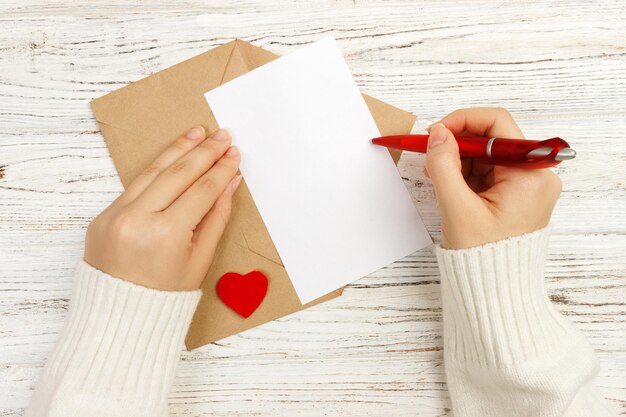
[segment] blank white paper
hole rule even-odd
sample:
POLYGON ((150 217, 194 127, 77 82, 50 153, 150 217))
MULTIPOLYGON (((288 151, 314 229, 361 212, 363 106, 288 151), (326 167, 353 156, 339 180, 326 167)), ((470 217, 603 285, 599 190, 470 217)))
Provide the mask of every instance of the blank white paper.
POLYGON ((417 212, 387 149, 371 144, 370 139, 381 135, 334 39, 326 38, 247 73, 205 94, 207 100, 220 126, 229 130, 242 155, 240 169, 298 295, 304 304, 371 273, 430 244, 431 240, 417 212))

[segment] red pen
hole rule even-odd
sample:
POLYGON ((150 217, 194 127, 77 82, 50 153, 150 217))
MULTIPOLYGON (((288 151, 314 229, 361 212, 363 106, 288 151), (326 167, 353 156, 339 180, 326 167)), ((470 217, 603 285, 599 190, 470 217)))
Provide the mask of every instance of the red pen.
MULTIPOLYGON (((464 136, 460 135, 456 137, 461 157, 474 158, 489 164, 510 166, 533 169, 546 168, 554 166, 565 160, 574 159, 576 153, 565 140, 557 137, 545 140, 535 140, 513 139, 473 136, 464 136)), ((399 135, 395 136, 386 136, 372 139, 372 143, 390 148, 423 153, 427 152, 428 135, 399 135)))

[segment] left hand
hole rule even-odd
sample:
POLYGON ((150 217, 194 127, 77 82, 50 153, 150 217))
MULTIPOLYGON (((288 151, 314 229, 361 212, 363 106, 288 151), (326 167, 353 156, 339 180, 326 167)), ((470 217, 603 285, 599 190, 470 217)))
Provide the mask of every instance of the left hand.
POLYGON ((229 219, 232 197, 241 181, 241 176, 237 176, 240 159, 239 151, 231 145, 231 137, 225 130, 219 130, 206 140, 203 127, 195 127, 179 138, 130 184, 124 193, 90 223, 87 231, 84 258, 87 263, 108 274, 146 287, 172 291, 195 290, 200 286, 210 267, 216 248, 229 219))

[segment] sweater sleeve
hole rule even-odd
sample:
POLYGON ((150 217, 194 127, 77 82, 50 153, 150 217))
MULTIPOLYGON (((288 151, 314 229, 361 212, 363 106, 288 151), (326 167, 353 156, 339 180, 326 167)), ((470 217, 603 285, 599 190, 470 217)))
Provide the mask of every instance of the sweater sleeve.
POLYGON ((598 371, 598 365, 594 353, 585 339, 550 303, 544 285, 544 267, 550 230, 546 228, 529 234, 474 248, 459 250, 436 249, 440 269, 444 328, 444 356, 448 388, 456 417, 523 416, 584 416, 588 417, 617 415, 597 392, 591 381, 598 371))
POLYGON ((75 282, 66 324, 58 342, 45 367, 25 416, 47 417, 74 416, 104 417, 167 416, 167 400, 184 338, 201 295, 201 290, 186 292, 167 292, 146 288, 110 276, 81 261, 76 270, 75 282))

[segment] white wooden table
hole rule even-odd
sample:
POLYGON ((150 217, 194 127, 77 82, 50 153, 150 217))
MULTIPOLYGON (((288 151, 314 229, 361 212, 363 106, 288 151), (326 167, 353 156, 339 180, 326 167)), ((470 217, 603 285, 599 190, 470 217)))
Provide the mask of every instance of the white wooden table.
MULTIPOLYGON (((85 228, 91 219, 123 190, 88 104, 89 100, 237 37, 282 54, 332 33, 338 39, 361 90, 419 115, 418 130, 455 108, 471 106, 502 106, 510 109, 529 137, 561 136, 568 139, 580 156, 557 169, 565 187, 555 212, 546 280, 553 303, 584 332, 598 352, 602 368, 596 384, 626 415, 626 341, 625 337, 626 215, 626 3, 617 1, 536 3, 527 1, 466 3, 457 1, 401 2, 320 1, 310 2, 155 1, 147 6, 131 0, 88 1, 0 0, 0 416, 22 415, 40 371, 58 335, 67 311, 73 267, 81 255, 85 228)), ((424 250, 349 286, 343 297, 183 355, 170 401, 173 415, 354 416, 451 416, 442 363, 441 313, 437 265, 433 254, 424 250)), ((438 240, 440 229, 431 186, 421 173, 423 158, 412 156, 402 158, 401 170, 431 234, 438 240)))

